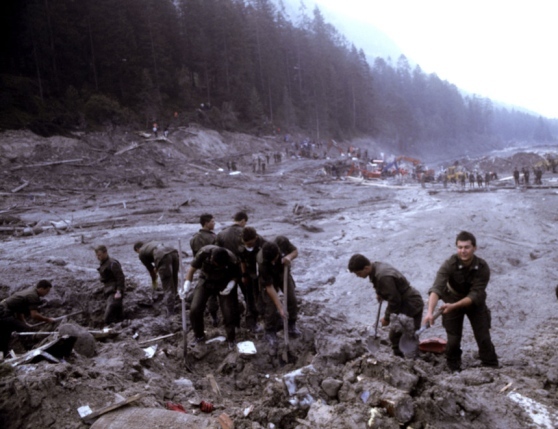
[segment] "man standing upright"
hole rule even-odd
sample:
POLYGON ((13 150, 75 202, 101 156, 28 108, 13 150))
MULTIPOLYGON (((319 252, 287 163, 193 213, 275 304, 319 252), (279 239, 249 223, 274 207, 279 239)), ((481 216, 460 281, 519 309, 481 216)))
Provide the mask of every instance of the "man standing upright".
POLYGON ((216 236, 214 232, 215 225, 215 221, 214 216, 208 213, 205 213, 200 216, 200 224, 202 228, 198 232, 194 234, 190 240, 190 245, 192 252, 193 258, 201 248, 206 245, 211 244, 215 244, 216 240, 216 236))
POLYGON ((123 320, 123 298, 125 290, 125 278, 120 264, 116 259, 109 257, 107 247, 103 245, 99 245, 95 249, 96 256, 100 263, 98 270, 100 275, 100 279, 103 284, 103 293, 106 299, 106 307, 104 315, 104 323, 107 325, 113 322, 119 322, 123 320))
POLYGON ((257 322, 258 315, 263 311, 262 307, 263 305, 259 291, 257 263, 257 255, 266 241, 258 234, 254 228, 250 227, 245 227, 242 233, 242 237, 244 245, 244 250, 240 255, 241 263, 243 290, 246 292, 245 297, 247 303, 247 307, 251 309, 251 314, 246 316, 246 322, 248 329, 254 333, 260 332, 262 328, 257 322))
MULTIPOLYGON (((372 262, 367 258, 360 254, 354 254, 350 259, 348 265, 348 270, 361 278, 368 278, 373 285, 378 301, 387 300, 387 306, 384 317, 381 320, 382 326, 389 326, 391 314, 403 314, 413 319, 415 331, 420 328, 424 303, 419 291, 412 287, 404 275, 392 266, 386 263, 380 262, 372 262)), ((390 340, 394 354, 401 357, 404 356, 399 347, 399 343, 402 333, 391 328, 389 335, 390 340)))
POLYGON ((516 186, 519 186, 520 184, 520 175, 519 171, 517 167, 515 167, 513 172, 514 182, 516 186))
MULTIPOLYGON (((214 232, 215 222, 214 216, 208 213, 205 213, 200 216, 200 225, 203 227, 190 239, 190 245, 193 257, 195 257, 199 250, 206 245, 214 245, 216 242, 216 236, 214 232)), ((219 307, 217 298, 215 296, 211 296, 208 301, 207 305, 212 321, 213 326, 216 327, 219 325, 218 311, 219 307)))
POLYGON ((476 238, 471 232, 461 231, 456 238, 457 252, 444 262, 438 271, 433 285, 429 291, 428 310, 424 320, 425 324, 433 324, 433 313, 440 298, 445 302, 441 305, 443 325, 446 330, 448 339, 446 351, 446 357, 448 366, 451 371, 460 371, 462 354, 461 343, 464 319, 466 315, 469 320, 479 349, 479 357, 483 366, 492 367, 499 367, 498 358, 490 336, 491 320, 490 311, 486 305, 486 288, 490 279, 490 269, 486 261, 476 256, 476 238))
POLYGON ((17 292, 0 302, 0 351, 6 356, 9 350, 9 345, 12 332, 23 332, 30 329, 24 317, 29 317, 41 322, 54 323, 54 319, 43 316, 38 310, 41 303, 41 298, 45 296, 50 292, 52 285, 48 280, 40 280, 35 287, 34 287, 17 292))
POLYGON ((139 258, 150 274, 154 286, 156 286, 157 274, 158 274, 162 284, 164 295, 164 310, 167 316, 173 315, 175 306, 177 302, 177 293, 179 262, 178 251, 172 247, 168 246, 156 241, 151 241, 146 243, 139 241, 134 244, 134 251, 139 254, 139 258))
POLYGON ((231 251, 238 257, 244 249, 242 238, 242 231, 248 221, 248 216, 245 212, 241 211, 235 214, 233 218, 234 223, 218 233, 216 237, 216 245, 223 247, 231 251))

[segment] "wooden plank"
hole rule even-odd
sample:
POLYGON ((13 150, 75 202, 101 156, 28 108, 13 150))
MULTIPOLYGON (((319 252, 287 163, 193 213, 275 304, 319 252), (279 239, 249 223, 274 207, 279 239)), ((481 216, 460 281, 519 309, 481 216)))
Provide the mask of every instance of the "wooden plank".
POLYGON ((9 196, 28 197, 44 197, 48 194, 44 193, 26 193, 22 194, 9 192, 0 192, 0 196, 9 196))
POLYGON ((176 332, 174 333, 165 335, 157 337, 139 342, 137 344, 141 346, 144 345, 164 339, 170 338, 180 334, 180 332, 176 332))
POLYGON ((14 171, 19 170, 25 168, 32 168, 39 167, 50 166, 69 163, 75 163, 83 161, 83 158, 79 158, 75 159, 63 160, 49 162, 33 164, 23 165, 16 166, 11 168, 10 171, 14 171))
POLYGON ((131 397, 117 402, 109 406, 100 409, 94 412, 81 418, 84 422, 89 424, 95 419, 109 412, 122 407, 141 398, 144 394, 137 394, 131 397))
POLYGON ((26 181, 28 182, 25 182, 21 185, 11 190, 12 193, 16 193, 22 189, 29 185, 30 182, 26 181))

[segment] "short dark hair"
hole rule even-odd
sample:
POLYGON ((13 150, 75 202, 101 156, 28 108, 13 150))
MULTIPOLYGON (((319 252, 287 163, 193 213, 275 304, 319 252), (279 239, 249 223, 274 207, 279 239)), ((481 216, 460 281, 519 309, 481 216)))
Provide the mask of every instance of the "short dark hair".
POLYGON ((227 250, 223 248, 217 247, 211 252, 211 261, 221 267, 225 266, 229 261, 229 256, 227 250))
POLYGON ((248 217, 247 213, 243 211, 239 211, 234 215, 233 219, 235 222, 239 222, 243 220, 248 221, 248 217))
POLYGON ((134 251, 136 251, 140 249, 144 244, 142 241, 139 241, 135 243, 133 247, 134 251))
POLYGON ((262 256, 265 261, 272 261, 280 254, 280 250, 277 244, 273 242, 267 242, 265 243, 264 243, 261 250, 262 252, 262 256))
POLYGON ((456 237, 455 245, 456 244, 457 246, 457 242, 460 241, 464 242, 467 241, 471 241, 471 243, 475 248, 476 246, 476 240, 475 236, 471 233, 467 231, 460 231, 456 237))
POLYGON ((252 227, 244 227, 242 233, 242 238, 244 242, 250 241, 256 238, 257 238, 257 231, 252 227))
POLYGON ((99 245, 94 248, 95 252, 100 252, 107 253, 108 251, 107 247, 104 245, 99 245))
POLYGON ((354 273, 362 270, 367 266, 371 265, 371 264, 370 260, 361 254, 355 254, 351 256, 351 257, 348 264, 348 268, 351 273, 354 273))
POLYGON ((206 225, 205 224, 210 222, 214 217, 213 215, 208 213, 203 213, 205 214, 200 215, 200 223, 202 227, 206 225))
POLYGON ((48 289, 52 288, 52 285, 50 281, 46 280, 43 279, 38 282, 36 286, 37 289, 48 289))

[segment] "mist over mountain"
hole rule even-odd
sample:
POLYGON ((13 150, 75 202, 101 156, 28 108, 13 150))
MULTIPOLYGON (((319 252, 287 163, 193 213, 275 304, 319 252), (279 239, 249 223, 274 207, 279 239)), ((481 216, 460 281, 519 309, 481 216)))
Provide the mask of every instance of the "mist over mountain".
MULTIPOLYGON (((325 19, 333 25, 349 42, 354 44, 357 49, 362 49, 371 65, 376 57, 381 57, 386 59, 390 58, 395 62, 404 53, 394 41, 386 34, 375 26, 363 21, 356 20, 346 15, 339 14, 334 12, 328 8, 317 4, 310 0, 304 0, 304 6, 301 6, 301 0, 279 0, 275 0, 279 8, 282 1, 285 7, 285 11, 293 22, 297 22, 300 17, 301 12, 311 15, 314 8, 318 6, 325 19)), ((408 58, 412 64, 412 58, 408 58)))
MULTIPOLYGON (((420 62, 407 52, 404 52, 390 36, 372 24, 352 17, 348 14, 340 13, 329 8, 325 5, 315 3, 313 0, 275 0, 279 8, 283 4, 286 12, 291 20, 296 22, 300 17, 301 11, 311 16, 313 9, 317 6, 326 20, 333 25, 348 42, 355 45, 357 49, 362 49, 369 63, 373 65, 377 58, 381 58, 392 64, 396 64, 399 58, 403 55, 411 67, 420 66, 420 62)), ((492 100, 495 106, 509 110, 514 110, 536 116, 540 115, 524 107, 502 102, 498 100, 492 100)), ((465 97, 472 97, 479 95, 466 89, 458 87, 459 92, 465 97)))
POLYGON ((302 10, 295 0, 277 3, 271 0, 103 0, 82 2, 59 0, 55 2, 6 0, 0 4, 0 129, 26 128, 45 136, 76 130, 85 130, 121 126, 149 129, 155 121, 160 127, 185 125, 194 122, 216 129, 265 135, 288 132, 319 141, 350 141, 358 139, 390 148, 395 154, 457 154, 478 153, 512 144, 539 144, 553 141, 558 133, 558 122, 512 108, 502 108, 487 98, 463 93, 452 83, 425 72, 410 59, 400 55, 400 49, 384 34, 370 26, 329 15, 312 5, 302 10))

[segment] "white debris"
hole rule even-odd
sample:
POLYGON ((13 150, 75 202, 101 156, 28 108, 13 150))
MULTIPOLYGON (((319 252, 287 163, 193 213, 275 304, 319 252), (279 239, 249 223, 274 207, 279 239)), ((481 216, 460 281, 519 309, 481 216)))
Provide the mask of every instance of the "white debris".
POLYGON ((89 405, 86 405, 79 407, 77 410, 81 418, 83 418, 88 415, 89 415, 93 412, 89 405))
POLYGON ((150 359, 155 355, 158 346, 156 344, 154 345, 143 349, 147 358, 150 359))
POLYGON ((519 404, 531 418, 538 427, 548 429, 555 429, 558 425, 558 413, 551 413, 546 406, 514 391, 509 393, 507 396, 515 402, 519 404))
POLYGON ((242 354, 252 355, 257 353, 256 347, 252 341, 242 341, 244 342, 239 342, 237 345, 239 352, 242 354))
POLYGON ((291 372, 284 375, 283 378, 284 383, 287 388, 289 395, 292 396, 296 393, 297 389, 296 384, 296 379, 303 376, 308 372, 315 372, 315 369, 313 365, 310 365, 303 367, 291 372))
POLYGON ((227 339, 223 336, 218 336, 206 341, 205 344, 210 344, 216 342, 223 342, 227 339))

